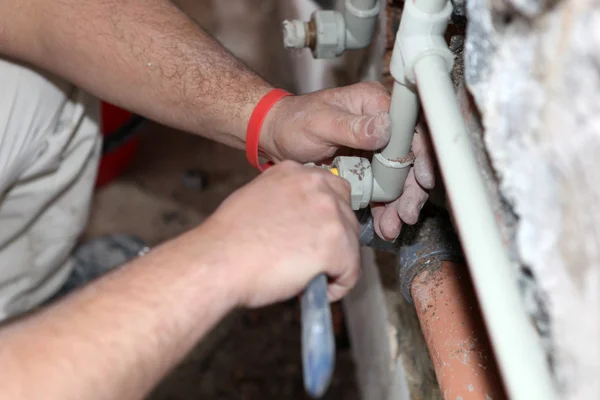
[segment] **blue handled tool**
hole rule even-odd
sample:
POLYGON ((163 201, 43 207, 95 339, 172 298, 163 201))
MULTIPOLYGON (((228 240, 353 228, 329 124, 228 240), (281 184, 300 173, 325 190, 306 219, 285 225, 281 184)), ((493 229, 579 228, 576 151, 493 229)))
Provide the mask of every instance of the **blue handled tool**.
POLYGON ((333 373, 335 361, 335 344, 331 313, 327 292, 327 278, 325 274, 321 274, 312 279, 301 297, 301 329, 303 373, 305 390, 312 398, 319 398, 324 394, 329 386, 333 373))

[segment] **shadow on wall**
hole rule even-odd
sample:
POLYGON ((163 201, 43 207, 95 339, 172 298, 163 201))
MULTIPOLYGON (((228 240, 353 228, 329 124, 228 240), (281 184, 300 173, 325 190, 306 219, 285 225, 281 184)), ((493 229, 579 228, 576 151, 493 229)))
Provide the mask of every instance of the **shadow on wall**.
POLYGON ((294 19, 309 20, 312 13, 321 7, 329 9, 343 9, 343 0, 291 0, 287 1, 267 0, 236 0, 220 1, 174 0, 176 4, 209 32, 235 55, 274 85, 299 94, 337 86, 345 85, 364 80, 380 80, 380 63, 383 53, 384 37, 371 48, 359 51, 349 52, 340 58, 328 60, 314 60, 309 50, 305 49, 292 51, 284 49, 282 40, 281 23, 284 19, 294 19))

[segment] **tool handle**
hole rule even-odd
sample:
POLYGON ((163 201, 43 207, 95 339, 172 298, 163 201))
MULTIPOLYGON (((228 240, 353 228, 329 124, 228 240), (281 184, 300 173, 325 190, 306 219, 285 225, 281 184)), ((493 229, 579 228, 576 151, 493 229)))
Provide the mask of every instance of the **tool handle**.
POLYGON ((327 278, 325 274, 321 274, 312 279, 301 297, 301 316, 302 330, 301 335, 304 384, 306 392, 315 399, 322 396, 329 386, 334 369, 335 359, 335 345, 330 306, 327 295, 327 278))

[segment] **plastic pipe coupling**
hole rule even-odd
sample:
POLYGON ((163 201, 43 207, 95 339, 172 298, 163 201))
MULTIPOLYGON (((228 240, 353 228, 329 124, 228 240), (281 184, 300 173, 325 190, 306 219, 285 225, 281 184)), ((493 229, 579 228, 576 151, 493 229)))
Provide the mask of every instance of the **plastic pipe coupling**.
MULTIPOLYGON (((357 210, 365 208, 373 201, 379 201, 380 197, 379 193, 384 193, 379 184, 374 178, 373 169, 378 164, 372 165, 368 158, 349 156, 341 156, 334 159, 331 165, 330 170, 340 177, 345 179, 351 184, 351 205, 353 210, 357 210)), ((385 174, 385 178, 389 187, 395 190, 397 186, 397 193, 401 194, 404 181, 405 180, 398 176, 398 170, 406 174, 412 162, 412 152, 408 162, 391 162, 393 165, 389 167, 392 172, 385 174)), ((388 201, 395 200, 395 198, 391 199, 385 199, 388 201)), ((372 161, 376 162, 377 158, 372 161)))
POLYGON ((397 82, 405 86, 411 86, 417 84, 414 71, 415 64, 424 57, 432 55, 441 56, 446 62, 449 73, 452 69, 455 55, 449 50, 444 38, 445 32, 452 13, 452 4, 448 0, 441 11, 431 13, 420 10, 414 1, 405 1, 403 13, 396 38, 389 71, 397 82))
POLYGON ((333 160, 332 167, 337 171, 337 175, 347 180, 351 186, 351 205, 353 210, 358 210, 368 207, 371 201, 373 189, 373 175, 371 165, 367 158, 359 157, 344 157, 337 157, 333 160))

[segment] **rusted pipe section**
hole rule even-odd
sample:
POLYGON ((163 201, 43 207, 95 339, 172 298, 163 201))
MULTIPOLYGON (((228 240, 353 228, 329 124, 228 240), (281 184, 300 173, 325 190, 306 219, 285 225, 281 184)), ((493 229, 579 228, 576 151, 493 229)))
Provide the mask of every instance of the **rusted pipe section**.
POLYGON ((479 400, 506 399, 480 314, 475 296, 465 266, 449 261, 444 261, 422 270, 412 281, 411 294, 432 361, 435 369, 437 379, 444 399, 479 400))
POLYGON ((491 400, 506 399, 500 377, 490 345, 471 281, 463 260, 460 246, 446 210, 427 205, 423 210, 421 221, 416 226, 403 228, 403 233, 400 238, 400 281, 403 294, 406 299, 414 304, 435 370, 439 385, 444 399, 459 400, 491 400))

